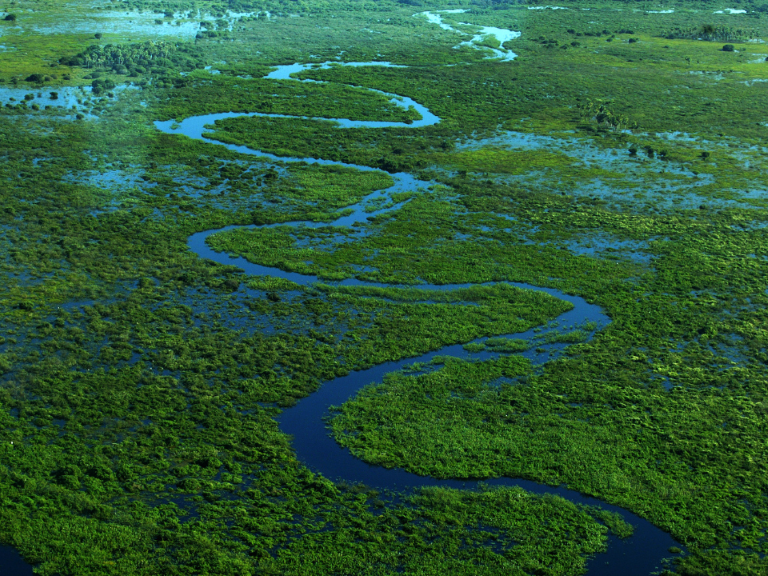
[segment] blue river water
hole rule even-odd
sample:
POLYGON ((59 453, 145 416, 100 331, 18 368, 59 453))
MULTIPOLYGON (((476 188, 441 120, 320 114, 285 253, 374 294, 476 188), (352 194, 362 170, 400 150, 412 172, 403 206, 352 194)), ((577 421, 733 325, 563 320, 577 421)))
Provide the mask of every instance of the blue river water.
MULTIPOLYGON (((382 364, 323 383, 317 391, 283 412, 278 419, 281 430, 292 436, 297 456, 307 467, 331 480, 365 484, 374 488, 406 492, 423 487, 437 486, 471 490, 482 484, 492 486, 517 486, 536 494, 555 494, 578 504, 597 506, 618 513, 635 528, 633 536, 623 540, 609 535, 608 551, 589 560, 587 575, 592 576, 647 576, 662 567, 662 559, 673 556, 667 549, 678 545, 671 536, 635 514, 561 486, 549 486, 522 479, 506 478, 481 478, 469 480, 443 480, 414 474, 401 469, 391 469, 370 465, 355 457, 332 438, 324 421, 330 406, 343 404, 365 386, 382 382, 385 375, 415 363, 428 362, 437 356, 478 359, 489 359, 498 354, 488 351, 470 353, 459 343, 420 356, 382 364)), ((230 112, 197 116, 180 121, 155 122, 155 126, 163 132, 192 138, 267 161, 347 166, 370 172, 370 167, 312 158, 279 157, 243 146, 221 143, 206 136, 207 127, 224 118, 259 116, 294 118, 298 117, 272 114, 230 112)), ((592 322, 596 325, 589 338, 611 321, 598 306, 590 304, 580 297, 549 288, 509 282, 512 286, 543 292, 571 303, 573 307, 558 317, 554 325, 504 337, 537 341, 550 330, 592 322)), ((369 213, 365 209, 367 202, 390 197, 393 193, 405 190, 421 191, 432 185, 405 173, 392 174, 394 183, 390 188, 373 192, 355 205, 345 207, 353 213, 341 216, 332 223, 298 222, 281 223, 280 226, 364 226, 369 218, 401 208, 402 203, 369 213)), ((230 226, 217 230, 210 230, 194 234, 188 240, 188 247, 200 257, 243 269, 246 274, 279 277, 307 286, 320 282, 319 277, 290 272, 249 262, 243 258, 213 251, 205 241, 212 235, 239 227, 230 226)), ((393 126, 415 128, 436 124, 440 120, 423 106, 407 98, 386 94, 405 108, 413 106, 422 118, 411 123, 354 121, 346 119, 303 118, 309 120, 335 121, 341 128, 357 127, 382 128, 393 126)), ((12 547, 0 547, 0 576, 28 576, 33 571, 12 547)), ((524 355, 535 365, 541 365, 559 355, 567 345, 537 342, 524 355)), ((292 75, 313 66, 295 64, 281 67, 266 78, 290 80, 292 75)), ((473 286, 469 284, 442 285, 423 284, 410 287, 426 290, 450 291, 473 286)), ((334 285, 379 287, 388 285, 349 278, 334 285)), ((353 66, 383 65, 387 63, 349 63, 353 66)), ((241 228, 259 228, 253 225, 241 228)))
MULTIPOLYGON (((600 507, 620 514, 636 528, 632 537, 622 540, 610 535, 608 551, 595 557, 589 564, 588 576, 604 576, 620 574, 630 576, 646 576, 661 567, 660 559, 670 556, 667 549, 678 545, 671 536, 635 514, 563 487, 553 487, 522 479, 502 478, 467 480, 441 480, 417 475, 401 469, 391 469, 370 465, 355 457, 332 438, 323 420, 330 406, 337 406, 352 398, 364 386, 382 382, 385 375, 412 364, 430 361, 437 356, 449 356, 482 360, 498 356, 491 352, 470 353, 459 343, 420 356, 382 364, 326 382, 314 393, 283 412, 278 419, 282 431, 293 436, 293 445, 300 460, 311 469, 332 480, 343 480, 349 483, 361 482, 374 488, 407 492, 418 487, 439 486, 460 489, 477 489, 480 483, 491 486, 517 486, 537 494, 556 494, 576 503, 600 507)), ((237 228, 233 226, 218 230, 208 231, 191 236, 188 241, 190 248, 200 256, 223 264, 237 266, 252 275, 269 275, 286 279, 301 285, 310 285, 320 280, 315 276, 288 272, 249 262, 243 258, 213 251, 205 242, 211 234, 237 228)), ((590 338, 611 321, 598 306, 590 304, 578 296, 568 295, 557 290, 510 282, 512 286, 544 292, 573 304, 573 308, 556 318, 557 327, 576 326, 592 321, 597 325, 590 338)), ((523 354, 536 366, 554 358, 565 348, 564 344, 539 343, 523 354)), ((553 328, 545 327, 537 331, 532 330, 503 336, 512 339, 539 340, 553 328)), ((470 287, 472 284, 434 285, 423 284, 410 287, 427 290, 453 290, 470 287)), ((334 285, 379 287, 388 285, 349 278, 334 285)), ((480 338, 474 342, 482 342, 487 338, 480 338)))
MULTIPOLYGON (((401 469, 391 469, 370 465, 354 456, 334 440, 324 422, 329 407, 340 405, 353 397, 363 386, 381 383, 385 375, 415 363, 428 362, 437 356, 451 356, 459 358, 486 359, 497 355, 491 352, 470 353, 459 343, 420 356, 382 364, 323 383, 319 390, 284 411, 278 419, 281 430, 291 435, 298 458, 311 469, 332 480, 341 480, 351 483, 361 482, 374 488, 406 492, 420 487, 437 486, 461 489, 477 489, 480 483, 491 486, 517 486, 538 494, 556 494, 575 503, 600 507, 620 514, 636 528, 632 537, 622 540, 610 535, 608 550, 592 559, 588 567, 589 576, 625 575, 630 576, 646 576, 662 568, 661 559, 672 556, 669 547, 679 546, 671 536, 635 514, 562 486, 553 487, 522 479, 504 478, 488 478, 468 480, 443 480, 417 475, 401 469)), ((156 122, 158 129, 226 147, 231 150, 273 161, 346 166, 368 171, 370 167, 312 158, 280 157, 246 147, 222 143, 204 136, 206 131, 217 119, 244 116, 268 116, 264 114, 227 113, 189 118, 179 122, 156 122)), ((246 274, 278 277, 306 286, 322 281, 316 276, 290 272, 250 262, 244 258, 214 251, 206 242, 211 235, 239 228, 261 228, 269 225, 234 226, 192 234, 187 245, 200 257, 241 268, 246 274)), ((394 184, 388 189, 375 191, 358 203, 344 208, 353 213, 341 216, 332 222, 287 222, 278 225, 297 227, 364 226, 369 218, 401 208, 399 204, 374 212, 365 212, 366 202, 405 189, 416 191, 427 189, 431 183, 418 180, 408 173, 393 174, 394 184)), ((573 308, 558 317, 554 325, 560 328, 594 322, 596 326, 589 337, 611 322, 598 306, 587 303, 583 298, 552 289, 510 282, 513 286, 543 292, 571 303, 573 308)), ((422 121, 411 123, 360 123, 345 119, 332 119, 342 128, 364 125, 374 128, 392 125, 414 128, 439 122, 424 106, 408 103, 415 106, 422 116, 422 121)), ((564 344, 538 343, 523 354, 535 365, 540 365, 556 357, 565 348, 564 344)), ((310 67, 297 64, 280 68, 266 77, 284 80, 310 67)), ((504 337, 533 341, 541 339, 553 327, 545 327, 504 337)), ((468 287, 472 284, 439 285, 421 284, 411 288, 448 291, 468 287)), ((391 285, 348 278, 334 285, 378 287, 391 285)))

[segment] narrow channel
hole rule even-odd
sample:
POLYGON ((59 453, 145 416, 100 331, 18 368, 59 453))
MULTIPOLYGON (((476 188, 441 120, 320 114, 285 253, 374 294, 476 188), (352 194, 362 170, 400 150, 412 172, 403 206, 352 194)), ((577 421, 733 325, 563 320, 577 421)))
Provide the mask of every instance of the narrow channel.
MULTIPOLYGON (((623 541, 610 534, 607 552, 595 556, 588 564, 588 576, 646 576, 661 568, 661 560, 673 555, 667 550, 673 546, 681 547, 670 535, 633 513, 561 486, 555 487, 521 479, 499 478, 464 480, 442 480, 414 474, 401 469, 391 469, 370 465, 354 457, 349 450, 338 445, 329 433, 323 419, 332 405, 341 405, 366 385, 381 383, 386 374, 418 362, 428 362, 436 356, 449 356, 481 360, 495 357, 491 352, 470 353, 459 343, 420 356, 382 364, 323 383, 317 391, 283 412, 278 418, 281 430, 292 437, 297 456, 307 467, 334 481, 361 482, 371 487, 407 493, 419 488, 435 486, 471 490, 478 489, 480 483, 491 486, 516 486, 537 494, 555 494, 575 503, 599 507, 618 513, 635 528, 634 534, 623 541)), ((182 135, 265 160, 344 166, 364 171, 376 170, 371 167, 313 158, 280 157, 243 146, 222 143, 205 136, 206 127, 224 118, 257 116, 335 121, 342 128, 422 127, 438 123, 439 119, 425 107, 408 98, 377 91, 390 97, 394 103, 405 108, 414 107, 423 117, 411 123, 359 121, 345 119, 313 118, 261 113, 220 113, 196 116, 180 121, 155 122, 155 126, 164 133, 182 135)), ((267 275, 287 279, 302 285, 312 285, 320 280, 315 276, 287 272, 214 251, 205 242, 213 234, 239 227, 230 226, 217 230, 210 230, 194 234, 188 240, 188 247, 199 256, 223 264, 238 266, 250 275, 267 275)), ((352 211, 331 223, 297 222, 281 223, 280 226, 348 226, 367 222, 367 218, 399 209, 403 203, 373 212, 365 212, 365 203, 404 190, 425 190, 431 183, 418 180, 408 173, 391 174, 395 183, 387 189, 375 191, 356 204, 343 209, 352 211)), ((552 289, 510 282, 513 286, 543 292, 572 303, 573 308, 555 319, 561 325, 576 325, 589 320, 597 325, 590 338, 611 321, 599 307, 588 303, 583 298, 552 289)), ((9 576, 32 576, 32 569, 11 546, 0 546, 0 572, 9 576)), ((291 75, 312 68, 327 68, 331 65, 362 66, 388 66, 388 63, 326 63, 318 65, 297 64, 279 67, 264 78, 277 79, 292 79, 291 75)), ((535 365, 541 365, 557 356, 565 348, 564 344, 538 344, 523 354, 535 365)), ((472 284, 441 285, 422 284, 408 287, 429 290, 455 290, 472 284)), ((392 285, 348 279, 334 284, 376 287, 392 285)), ((509 338, 532 339, 535 331, 505 335, 509 338)), ((545 328, 535 334, 538 338, 547 332, 545 328)))
MULTIPOLYGON (((562 486, 554 487, 523 479, 499 478, 464 480, 442 480, 413 474, 401 469, 391 469, 370 465, 358 459, 335 442, 324 422, 329 406, 343 404, 366 385, 381 383, 386 374, 418 362, 428 362, 436 356, 452 356, 458 358, 485 359, 493 357, 491 352, 469 353, 459 343, 420 356, 382 364, 323 383, 317 391, 282 413, 278 418, 281 430, 292 437, 298 459, 310 468, 331 480, 341 480, 351 483, 361 482, 373 488, 405 492, 424 487, 436 486, 470 490, 478 489, 480 483, 492 486, 517 486, 536 494, 555 494, 575 503, 596 506, 621 514, 636 529, 631 537, 623 540, 609 535, 608 550, 590 560, 587 575, 592 576, 646 576, 662 568, 662 559, 672 556, 668 548, 680 545, 668 534, 635 514, 562 486)), ((296 118, 288 115, 231 112, 190 117, 180 122, 155 122, 156 127, 165 133, 182 135, 266 160, 344 166, 370 172, 371 167, 313 158, 281 157, 243 146, 223 143, 206 136, 207 127, 220 119, 253 116, 296 118)), ((222 264, 237 266, 250 275, 266 275, 287 279, 302 285, 311 285, 320 281, 316 276, 295 273, 252 263, 243 258, 213 251, 206 243, 207 238, 216 233, 239 228, 258 228, 270 225, 233 226, 193 234, 188 240, 188 247, 199 256, 222 264)), ((356 204, 343 208, 353 212, 328 223, 298 221, 278 224, 282 226, 348 226, 367 223, 368 217, 399 209, 400 204, 375 212, 364 212, 366 202, 404 189, 425 190, 430 184, 405 173, 393 174, 394 186, 374 192, 356 204)), ((556 319, 559 325, 575 325, 587 321, 595 322, 597 327, 590 336, 607 325, 610 320, 599 307, 588 303, 583 298, 552 289, 510 282, 512 286, 544 292, 573 304, 573 308, 556 319)), ((423 118, 412 123, 354 121, 349 119, 303 118, 338 122, 339 128, 358 127, 379 128, 392 126, 414 128, 438 123, 439 119, 423 106, 393 94, 388 94, 394 102, 414 106, 423 118)), ((534 365, 540 365, 556 357, 565 348, 564 344, 538 345, 523 353, 534 365)), ((264 78, 290 80, 292 75, 315 67, 327 68, 329 63, 319 65, 297 64, 279 67, 264 78)), ((429 290, 454 290, 472 285, 438 285, 422 284, 408 287, 429 290)), ((394 285, 348 279, 334 284, 377 287, 394 285)), ((524 333, 505 335, 509 338, 532 339, 535 331, 530 330, 524 333)), ((348 66, 388 65, 388 63, 344 63, 348 66)), ((546 333, 546 329, 537 331, 536 337, 546 333)))

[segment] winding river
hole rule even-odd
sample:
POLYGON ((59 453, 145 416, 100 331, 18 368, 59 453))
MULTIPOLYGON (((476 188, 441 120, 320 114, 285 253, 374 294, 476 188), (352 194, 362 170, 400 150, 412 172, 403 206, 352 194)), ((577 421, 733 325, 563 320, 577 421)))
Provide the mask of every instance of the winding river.
MULTIPOLYGON (((384 375, 416 362, 428 362, 436 356, 451 356, 459 358, 486 359, 496 356, 491 352, 469 353, 459 343, 417 357, 382 364, 326 382, 316 392, 282 413, 279 418, 280 429, 292 436, 298 458, 313 470, 332 480, 342 480, 352 483, 361 482, 371 487, 406 492, 420 487, 437 486, 461 489, 477 489, 480 481, 442 480, 416 475, 401 469, 389 469, 370 465, 354 457, 349 450, 339 446, 329 434, 323 419, 330 405, 340 405, 352 397, 365 385, 382 382, 384 375)), ((634 534, 624 541, 609 535, 608 550, 588 561, 589 576, 646 576, 661 567, 661 559, 671 555, 667 550, 672 546, 680 546, 668 534, 633 513, 563 487, 553 487, 525 480, 509 478, 482 479, 483 484, 494 486, 517 486, 537 494, 556 494, 575 503, 596 506, 619 513, 636 528, 634 534)), ((415 128, 435 124, 441 120, 424 107, 409 98, 377 91, 388 96, 398 106, 415 108, 423 118, 411 123, 363 121, 344 119, 314 118, 258 113, 216 113, 188 118, 178 123, 171 121, 154 123, 161 132, 189 137, 243 154, 280 162, 345 166, 364 171, 375 170, 370 167, 314 158, 280 157, 243 146, 222 143, 206 137, 206 126, 224 118, 256 116, 332 120, 341 128, 358 127, 376 128, 395 127, 415 128)), ((418 191, 426 189, 431 183, 418 180, 408 173, 393 174, 394 184, 387 189, 375 191, 352 207, 352 213, 340 217, 332 223, 291 222, 278 225, 298 227, 350 226, 357 223, 365 224, 369 217, 400 209, 401 203, 373 212, 364 210, 370 202, 389 199, 393 193, 405 190, 418 191)), ((319 281, 315 276, 293 273, 249 262, 243 258, 213 251, 205 242, 212 234, 236 228, 230 227, 193 234, 188 240, 189 248, 199 256, 224 264, 238 266, 248 274, 281 277, 305 286, 319 281)), ((560 327, 591 321, 598 325, 589 338, 611 321, 600 309, 577 296, 569 295, 557 290, 516 283, 508 283, 517 287, 544 292, 573 304, 573 308, 555 319, 560 327)), ((293 74, 309 69, 333 65, 354 66, 392 66, 383 62, 333 63, 281 66, 265 78, 289 81, 293 74)), ((32 574, 31 569, 11 547, 0 547, 0 572, 17 576, 32 574)), ((523 354, 535 365, 540 365, 560 355, 565 345, 538 343, 523 354)), ((508 338, 539 339, 552 328, 507 335, 508 338)), ((423 285, 409 286, 426 290, 457 290, 471 285, 423 285)), ((337 285, 388 286, 384 284, 347 279, 337 285)))
MULTIPOLYGON (((329 433, 323 420, 329 406, 343 404, 366 385, 381 383, 385 374, 418 362, 428 362, 436 356, 453 356, 459 358, 486 359, 496 356, 491 352, 469 353, 459 343, 416 357, 382 364, 326 382, 314 393, 283 412, 279 418, 280 429, 292 436, 298 458, 311 469, 332 480, 342 480, 352 483, 361 482, 374 488, 407 491, 421 487, 436 486, 476 490, 480 481, 442 480, 416 475, 401 469, 391 469, 370 465, 354 457, 349 450, 338 445, 329 433)), ((619 513, 635 527, 634 535, 624 541, 610 535, 608 551, 590 560, 587 571, 590 576, 616 575, 631 576, 646 576, 661 567, 661 559, 670 556, 669 547, 678 545, 671 536, 637 515, 566 488, 543 485, 531 481, 508 478, 482 479, 483 484, 494 486, 518 486, 536 494, 556 494, 575 503, 597 506, 619 513)), ((156 127, 165 133, 183 135, 243 154, 281 162, 346 166, 365 171, 375 170, 371 167, 313 158, 281 157, 243 146, 223 143, 206 137, 207 126, 223 118, 262 116, 276 118, 298 118, 294 116, 258 113, 230 113, 194 116, 179 122, 155 122, 156 127)), ((311 227, 364 225, 369 217, 399 209, 402 204, 371 212, 364 209, 371 200, 380 200, 405 189, 421 191, 432 183, 418 180, 408 173, 393 174, 394 184, 389 188, 374 192, 356 204, 345 208, 353 212, 328 223, 299 221, 277 224, 281 226, 311 227)), ((205 242, 210 235, 239 227, 230 227, 193 234, 188 240, 189 248, 201 257, 223 264, 237 266, 252 275, 267 275, 287 279, 302 285, 310 285, 320 280, 315 276, 296 273, 252 263, 243 258, 213 251, 205 242)), ((517 287, 544 292, 573 304, 573 308, 555 319, 560 327, 591 321, 598 326, 591 336, 611 322, 598 306, 589 304, 582 298, 552 289, 517 283, 508 283, 517 287)), ((341 128, 354 127, 380 128, 392 126, 414 128, 435 124, 440 120, 423 106, 408 98, 387 94, 398 106, 417 108, 423 119, 411 123, 356 121, 345 119, 312 118, 335 121, 341 128)), ((351 63, 298 64, 278 67, 265 78, 287 80, 306 69, 327 68, 330 64, 348 66, 390 66, 389 62, 351 63)), ((535 365, 540 365, 556 357, 566 345, 538 343, 523 354, 535 365)), ((423 284, 409 287, 427 290, 457 290, 471 285, 437 285, 423 284)), ((545 328, 505 336, 509 338, 538 339, 549 330, 545 328)), ((336 285, 376 287, 389 285, 347 278, 336 285)), ((251 225, 240 228, 255 228, 263 226, 251 225)))

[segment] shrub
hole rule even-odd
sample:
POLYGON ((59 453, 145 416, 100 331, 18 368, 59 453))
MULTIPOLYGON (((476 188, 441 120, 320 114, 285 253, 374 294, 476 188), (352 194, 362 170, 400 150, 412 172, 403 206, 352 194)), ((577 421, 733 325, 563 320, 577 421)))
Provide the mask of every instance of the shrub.
POLYGON ((105 91, 113 89, 116 87, 115 83, 108 79, 97 79, 92 82, 92 92, 94 95, 98 95, 105 91))
POLYGON ((644 148, 648 157, 650 158, 654 158, 655 152, 653 148, 649 145, 646 145, 644 148))
POLYGON ((734 45, 730 44, 726 44, 722 47, 722 51, 727 52, 733 52, 736 50, 735 49, 734 45))
POLYGON ((18 17, 14 14, 8 14, 4 17, 4 21, 13 22, 15 22, 17 18, 18 17))

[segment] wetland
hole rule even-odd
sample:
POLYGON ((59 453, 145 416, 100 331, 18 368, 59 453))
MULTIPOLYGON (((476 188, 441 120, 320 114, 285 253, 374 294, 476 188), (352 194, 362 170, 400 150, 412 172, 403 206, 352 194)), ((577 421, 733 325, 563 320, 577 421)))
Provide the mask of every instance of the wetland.
POLYGON ((0 276, 0 563, 10 574, 602 574, 761 575, 766 573, 768 376, 763 312, 767 302, 765 96, 768 6, 744 1, 737 9, 711 2, 637 7, 634 3, 401 2, 289 1, 104 2, 86 5, 15 1, 3 23, 0 59, 0 276))

